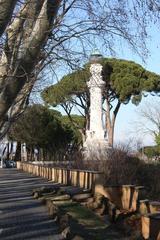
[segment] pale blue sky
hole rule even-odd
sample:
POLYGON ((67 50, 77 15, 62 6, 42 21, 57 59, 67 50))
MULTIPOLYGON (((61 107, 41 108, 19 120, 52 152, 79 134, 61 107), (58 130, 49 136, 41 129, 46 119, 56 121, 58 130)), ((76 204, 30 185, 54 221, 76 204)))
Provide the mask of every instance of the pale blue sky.
MULTIPOLYGON (((134 104, 123 105, 120 110, 117 117, 115 132, 115 141, 117 142, 121 141, 123 142, 130 139, 134 138, 138 140, 140 139, 141 140, 143 145, 147 145, 154 144, 154 142, 153 137, 149 135, 145 135, 141 132, 136 132, 136 125, 133 123, 138 120, 138 114, 136 113, 138 109, 144 106, 149 102, 147 101, 155 101, 160 99, 159 97, 155 97, 149 96, 147 98, 143 98, 141 103, 140 103, 138 107, 133 105, 134 104)), ((123 49, 119 51, 118 49, 117 53, 117 57, 125 59, 132 60, 140 64, 150 71, 160 74, 160 29, 152 28, 150 30, 151 39, 148 40, 148 46, 150 53, 147 59, 146 58, 146 63, 143 63, 141 59, 130 50, 127 46, 123 47, 123 49)))

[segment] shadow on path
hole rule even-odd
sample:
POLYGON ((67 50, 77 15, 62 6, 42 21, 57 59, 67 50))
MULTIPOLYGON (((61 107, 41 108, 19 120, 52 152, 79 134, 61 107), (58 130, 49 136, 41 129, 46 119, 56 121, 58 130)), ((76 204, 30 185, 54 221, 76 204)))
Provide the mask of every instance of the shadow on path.
POLYGON ((40 187, 46 185, 53 185, 53 183, 49 183, 45 180, 41 178, 30 175, 26 173, 21 172, 16 169, 0 169, 0 240, 37 240, 35 239, 43 240, 52 240, 57 239, 56 235, 58 232, 58 228, 52 219, 49 218, 47 210, 40 202, 40 201, 32 199, 31 193, 34 188, 40 187))

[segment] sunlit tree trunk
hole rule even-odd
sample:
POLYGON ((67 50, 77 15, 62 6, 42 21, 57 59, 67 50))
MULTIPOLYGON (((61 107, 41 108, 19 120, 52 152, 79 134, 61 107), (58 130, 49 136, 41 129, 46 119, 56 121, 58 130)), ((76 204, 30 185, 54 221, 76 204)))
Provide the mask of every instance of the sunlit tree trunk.
POLYGON ((0 37, 3 34, 6 28, 6 27, 10 20, 11 19, 14 8, 17 2, 17 0, 0 0, 0 37))
MULTIPOLYGON (((0 59, 0 128, 2 132, 4 124, 8 118, 8 112, 11 107, 15 104, 15 100, 22 89, 27 82, 29 83, 33 78, 36 65, 41 61, 42 50, 44 46, 53 27, 54 20, 57 14, 58 9, 60 5, 61 0, 26 0, 17 16, 8 27, 5 31, 7 35, 4 49, 0 59)), ((5 9, 7 8, 7 4, 4 4, 4 13, 9 19, 15 5, 16 1, 7 1, 3 1, 4 2, 13 2, 12 4, 8 4, 8 12, 5 13, 5 9)), ((3 22, 3 18, 0 23, 5 28, 9 20, 4 21, 3 22)), ((0 9, 2 7, 0 3, 0 9)))
POLYGON ((112 117, 111 115, 111 111, 109 103, 109 102, 106 98, 106 127, 108 135, 108 143, 110 147, 113 147, 114 141, 114 135, 115 123, 117 114, 120 108, 121 103, 120 102, 119 100, 112 114, 112 117))

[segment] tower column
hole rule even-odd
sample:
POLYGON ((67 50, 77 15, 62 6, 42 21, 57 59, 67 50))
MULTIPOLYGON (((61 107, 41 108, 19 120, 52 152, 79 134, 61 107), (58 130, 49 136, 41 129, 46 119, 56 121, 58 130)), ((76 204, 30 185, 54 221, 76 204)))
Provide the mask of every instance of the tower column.
POLYGON ((87 84, 90 94, 90 121, 89 130, 87 133, 87 137, 89 137, 88 134, 92 135, 92 138, 97 139, 104 139, 105 132, 103 126, 103 118, 102 99, 102 94, 105 84, 105 83, 102 78, 102 65, 98 63, 93 63, 95 64, 91 64, 90 71, 91 75, 90 80, 87 84))
POLYGON ((100 60, 101 60, 102 56, 98 53, 96 51, 96 55, 95 53, 91 55, 91 61, 90 72, 91 76, 88 82, 87 83, 88 89, 89 87, 90 99, 90 121, 89 128, 86 132, 86 140, 84 144, 84 154, 85 158, 89 160, 96 159, 96 160, 100 158, 107 151, 108 147, 108 142, 106 136, 106 129, 104 129, 103 118, 103 111, 102 96, 105 85, 105 83, 103 80, 102 72, 103 68, 100 60))

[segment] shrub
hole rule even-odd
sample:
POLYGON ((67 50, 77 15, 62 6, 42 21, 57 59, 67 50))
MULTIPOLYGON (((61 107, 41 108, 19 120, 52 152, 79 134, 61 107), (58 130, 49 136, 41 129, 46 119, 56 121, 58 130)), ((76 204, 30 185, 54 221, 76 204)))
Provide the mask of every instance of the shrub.
POLYGON ((139 169, 141 165, 141 161, 136 157, 130 155, 125 149, 121 148, 115 148, 117 149, 113 149, 107 157, 106 159, 102 160, 100 164, 99 165, 99 170, 104 172, 105 178, 107 185, 119 185, 132 184, 136 184, 137 182, 136 176, 139 169))

